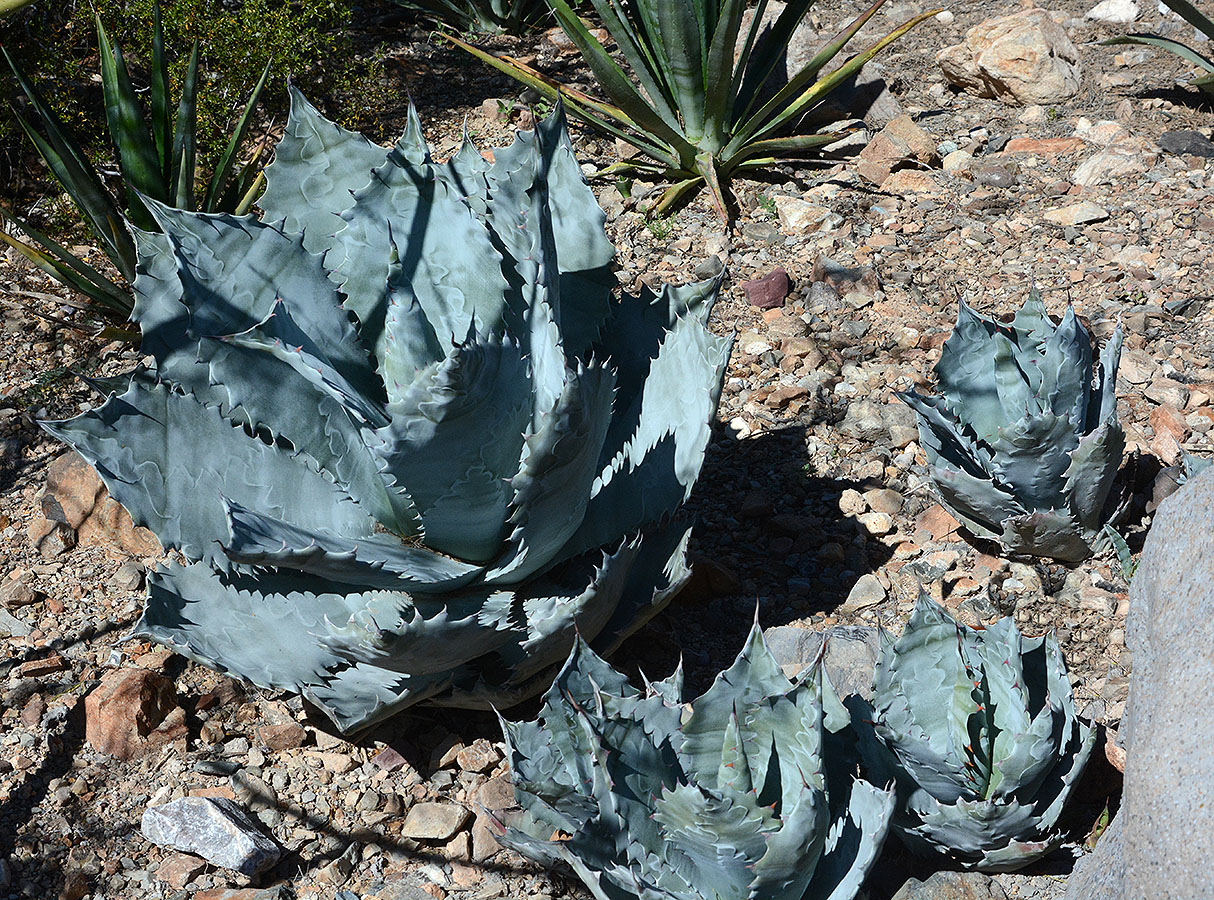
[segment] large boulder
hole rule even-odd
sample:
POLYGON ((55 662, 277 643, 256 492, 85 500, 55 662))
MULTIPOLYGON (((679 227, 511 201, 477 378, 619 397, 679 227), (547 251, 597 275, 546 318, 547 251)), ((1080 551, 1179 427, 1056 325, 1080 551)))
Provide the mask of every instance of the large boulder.
POLYGON ((955 84, 982 97, 993 97, 1010 104, 1048 105, 1064 101, 1076 95, 1081 87, 1081 71, 1078 52, 1064 30, 1045 9, 1031 8, 1013 14, 986 20, 968 30, 963 42, 941 50, 936 58, 945 77, 955 84))
POLYGON ((1214 895, 1214 878, 1210 861, 1214 854, 1214 720, 1204 713, 1201 701, 1214 681, 1214 469, 1210 469, 1164 501, 1156 515, 1132 587, 1125 643, 1132 654, 1130 697, 1123 726, 1126 739, 1126 764, 1119 837, 1106 845, 1107 837, 1099 843, 1092 862, 1079 868, 1066 896, 1075 900, 1098 896, 1176 900, 1204 900, 1214 895), (1123 888, 1119 891, 1107 881, 1121 863, 1124 867, 1123 888), (1089 892, 1099 884, 1100 893, 1089 892))

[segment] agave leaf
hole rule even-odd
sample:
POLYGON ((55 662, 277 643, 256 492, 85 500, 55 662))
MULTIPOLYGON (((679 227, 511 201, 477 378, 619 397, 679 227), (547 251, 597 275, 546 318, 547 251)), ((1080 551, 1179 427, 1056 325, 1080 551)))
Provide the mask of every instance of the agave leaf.
POLYGON ((815 869, 814 878, 803 900, 848 900, 857 896, 861 886, 882 848, 896 804, 896 795, 892 789, 880 789, 862 780, 855 780, 851 787, 846 817, 837 820, 831 824, 822 856, 815 869))
POLYGON ((1181 42, 1160 36, 1142 33, 1134 33, 1124 36, 1112 38, 1101 41, 1102 45, 1121 45, 1126 44, 1151 46, 1164 49, 1209 72, 1214 72, 1214 60, 1194 50, 1181 42))
POLYGON ((987 440, 992 452, 990 466, 992 475, 998 485, 1008 490, 1028 509, 1055 509, 1065 506, 1064 475, 1071 463, 1070 456, 1079 444, 1071 421, 1046 411, 1012 422, 987 440))
POLYGON ((230 499, 244 506, 271 511, 305 527, 357 535, 373 533, 374 520, 342 489, 323 476, 309 459, 278 451, 226 422, 214 408, 204 406, 191 396, 174 393, 164 386, 135 379, 124 394, 112 397, 91 417, 48 423, 44 426, 53 435, 73 445, 97 469, 112 496, 127 508, 136 524, 151 528, 166 549, 179 549, 188 559, 226 566, 219 544, 227 539, 228 526, 224 499, 216 490, 221 484, 230 499), (198 447, 213 448, 206 458, 199 458, 198 447))

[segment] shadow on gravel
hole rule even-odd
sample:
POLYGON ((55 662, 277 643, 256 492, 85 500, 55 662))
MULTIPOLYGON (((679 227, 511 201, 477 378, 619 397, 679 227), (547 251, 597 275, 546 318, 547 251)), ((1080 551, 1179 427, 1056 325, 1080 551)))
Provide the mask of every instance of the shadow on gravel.
POLYGON ((686 509, 696 519, 689 551, 695 573, 691 582, 656 619, 623 644, 611 660, 619 669, 635 677, 638 666, 653 677, 665 677, 683 659, 689 697, 708 687, 714 674, 730 665, 743 644, 757 612, 763 627, 782 625, 817 614, 829 614, 842 604, 860 576, 877 570, 892 554, 856 521, 840 512, 840 497, 849 487, 861 492, 884 484, 832 477, 822 472, 831 462, 807 459, 805 425, 791 424, 742 440, 720 434, 710 443, 703 469, 686 509))

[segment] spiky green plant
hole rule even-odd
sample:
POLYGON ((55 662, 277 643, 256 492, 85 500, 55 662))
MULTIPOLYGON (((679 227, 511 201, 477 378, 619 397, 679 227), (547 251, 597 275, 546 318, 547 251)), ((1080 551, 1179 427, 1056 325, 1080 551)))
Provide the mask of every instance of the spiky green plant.
MULTIPOLYGON (((144 200, 210 212, 247 212, 261 187, 259 153, 245 165, 239 164, 239 155, 270 66, 263 70, 201 195, 197 195, 196 101, 200 83, 197 43, 193 47, 178 103, 173 107, 159 2, 153 4, 153 36, 149 86, 150 116, 138 97, 120 47, 110 42, 98 16, 96 24, 107 125, 124 185, 122 200, 112 195, 69 126, 65 124, 5 48, 0 48, 28 104, 25 112, 14 109, 14 115, 48 167, 80 211, 117 271, 128 284, 136 277, 137 253, 132 229, 157 230, 158 224, 144 200)), ((19 225, 33 243, 26 242, 0 231, 0 239, 52 277, 89 298, 98 311, 125 321, 133 306, 130 292, 22 219, 5 210, 0 211, 19 225)))
MULTIPOLYGON (((1163 36, 1141 33, 1136 33, 1101 41, 1105 45, 1141 44, 1164 49, 1205 70, 1205 74, 1193 80, 1192 84, 1208 95, 1214 94, 1214 61, 1181 42, 1163 36)), ((1203 40, 1214 39, 1214 22, 1187 0, 1160 0, 1168 7, 1205 36, 1203 40)))
POLYGON ((720 674, 706 693, 689 704, 683 703, 681 670, 639 692, 580 641, 548 693, 538 722, 503 723, 517 801, 523 808, 498 840, 545 865, 568 864, 598 900, 792 900, 854 897, 883 843, 893 806, 893 793, 832 769, 824 756, 830 733, 847 727, 848 717, 826 680, 819 661, 795 684, 786 679, 756 625, 733 666, 720 674))
POLYGON ((442 23, 448 24, 466 32, 521 35, 534 28, 544 21, 548 14, 548 8, 543 0, 395 0, 399 5, 427 13, 442 23))
POLYGON ((635 147, 642 155, 609 168, 602 173, 632 172, 656 174, 673 182, 655 204, 654 215, 661 215, 692 190, 707 184, 721 218, 730 220, 728 181, 734 173, 769 168, 780 159, 812 150, 839 139, 839 133, 787 134, 806 114, 888 45, 940 10, 924 11, 824 75, 823 71, 886 1, 877 0, 770 96, 765 92, 772 76, 783 63, 794 32, 812 5, 812 0, 790 0, 765 33, 763 29, 767 0, 759 0, 736 58, 746 0, 591 0, 596 12, 618 47, 631 73, 621 67, 566 0, 546 0, 561 27, 578 48, 606 97, 606 102, 553 81, 520 61, 490 54, 451 36, 447 38, 477 57, 553 99, 561 95, 576 116, 635 147))
POLYGON ((917 412, 920 438, 943 505, 976 536, 999 542, 1005 552, 1073 561, 1085 559, 1103 544, 1102 529, 1112 513, 1106 507, 1126 442, 1116 413, 1116 374, 1122 343, 1120 327, 1095 362, 1090 335, 1069 306, 1059 326, 1053 324, 1035 290, 1009 325, 979 315, 961 300, 956 328, 945 344, 935 370, 942 396, 923 396, 911 391, 899 395, 917 412))
POLYGON ((301 691, 347 730, 362 728, 414 701, 503 706, 542 689, 568 652, 576 629, 607 651, 660 609, 685 580, 687 523, 673 516, 699 474, 731 342, 704 328, 719 285, 716 281, 613 299, 604 218, 577 165, 559 112, 488 161, 469 143, 447 163, 432 163, 414 112, 398 144, 388 150, 330 123, 293 91, 291 118, 268 174, 264 219, 192 213, 151 205, 164 233, 140 233, 135 317, 155 366, 94 412, 45 426, 95 465, 113 496, 188 564, 170 564, 150 576, 147 608, 134 632, 259 685, 301 691))
POLYGON ((932 857, 944 853, 967 866, 987 871, 1012 871, 1053 850, 1063 837, 1055 828, 1065 802, 1083 770, 1094 743, 1095 729, 1077 719, 1064 663, 1054 635, 1024 639, 1010 617, 977 631, 957 622, 941 607, 922 595, 902 636, 895 641, 883 631, 871 706, 857 696, 847 698, 867 776, 879 783, 896 780, 899 802, 893 821, 895 831, 912 850, 932 857))

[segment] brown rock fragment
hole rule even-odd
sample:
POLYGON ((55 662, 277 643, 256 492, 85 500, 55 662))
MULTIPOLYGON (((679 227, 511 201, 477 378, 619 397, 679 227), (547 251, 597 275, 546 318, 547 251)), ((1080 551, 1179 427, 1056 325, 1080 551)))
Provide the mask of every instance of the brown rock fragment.
POLYGON ((168 742, 184 736, 186 732, 184 712, 178 705, 172 682, 158 673, 139 668, 129 668, 111 671, 85 699, 85 719, 86 739, 94 748, 123 760, 128 760, 158 749, 168 742))

